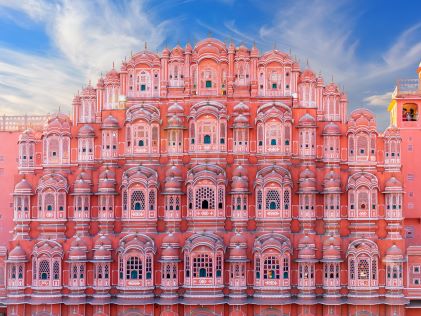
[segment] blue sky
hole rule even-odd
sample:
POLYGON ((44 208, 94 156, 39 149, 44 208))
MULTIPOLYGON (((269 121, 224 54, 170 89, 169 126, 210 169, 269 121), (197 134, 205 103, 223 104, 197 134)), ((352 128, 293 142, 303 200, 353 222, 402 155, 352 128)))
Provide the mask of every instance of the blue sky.
POLYGON ((332 77, 347 92, 349 99, 349 110, 363 106, 372 110, 377 114, 380 128, 387 126, 388 115, 385 111, 397 78, 416 78, 415 71, 421 59, 421 1, 361 0, 336 1, 306 0, 285 1, 243 0, 196 0, 130 1, 82 0, 64 1, 31 0, 23 1, 0 0, 0 114, 43 113, 56 111, 59 105, 64 112, 70 111, 72 96, 91 79, 95 84, 98 76, 111 68, 113 61, 118 65, 132 51, 143 50, 145 40, 151 50, 161 50, 164 46, 174 47, 179 41, 182 46, 189 40, 192 44, 210 34, 224 41, 232 40, 237 44, 243 43, 251 46, 254 40, 261 51, 276 48, 287 52, 291 50, 305 68, 308 59, 310 67, 316 72, 321 71, 327 83, 332 77))

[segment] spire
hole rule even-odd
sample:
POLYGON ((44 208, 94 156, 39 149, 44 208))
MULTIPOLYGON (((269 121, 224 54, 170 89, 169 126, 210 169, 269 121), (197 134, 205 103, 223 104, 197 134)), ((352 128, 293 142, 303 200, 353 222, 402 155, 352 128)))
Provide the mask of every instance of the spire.
POLYGON ((144 49, 146 52, 148 48, 147 47, 147 41, 145 41, 144 45, 144 49))

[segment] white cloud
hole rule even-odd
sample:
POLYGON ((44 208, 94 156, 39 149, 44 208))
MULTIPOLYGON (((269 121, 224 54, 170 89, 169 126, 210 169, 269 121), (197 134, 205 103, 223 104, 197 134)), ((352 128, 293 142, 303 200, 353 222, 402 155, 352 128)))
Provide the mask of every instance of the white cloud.
POLYGON ((114 61, 117 68, 124 56, 130 57, 129 53, 143 49, 144 43, 148 41, 148 46, 151 50, 161 45, 165 38, 168 21, 160 21, 156 16, 155 12, 145 6, 145 1, 114 2, 96 1, 80 1, 61 0, 54 3, 41 0, 34 0, 11 2, 0 0, 0 15, 7 13, 9 17, 13 17, 13 12, 25 14, 36 23, 43 23, 52 45, 52 51, 47 53, 45 57, 29 53, 24 53, 0 47, 0 103, 2 112, 11 113, 34 112, 47 112, 56 110, 59 105, 67 111, 69 110, 73 95, 77 92, 77 88, 91 80, 95 83, 100 73, 110 70, 114 61))
POLYGON ((392 98, 392 92, 387 92, 383 94, 373 95, 369 96, 364 98, 363 101, 366 102, 367 105, 377 107, 381 107, 384 109, 387 107, 390 102, 392 98))
MULTIPOLYGON (((279 47, 285 51, 291 48, 294 55, 299 57, 302 65, 308 57, 312 69, 316 72, 322 71, 326 82, 333 76, 335 82, 345 86, 350 102, 349 109, 360 107, 362 102, 368 102, 368 105, 377 107, 375 110, 377 114, 385 112, 388 102, 384 102, 389 95, 367 95, 367 91, 383 91, 393 89, 395 81, 404 72, 414 69, 420 60, 421 52, 421 23, 416 24, 403 31, 389 47, 383 48, 384 53, 369 59, 359 57, 359 39, 354 35, 353 31, 361 13, 352 1, 339 1, 335 2, 315 0, 311 1, 297 0, 292 3, 284 4, 280 6, 276 18, 260 28, 260 37, 267 42, 267 47, 275 41, 279 47)), ((379 125, 386 126, 386 120, 379 125)))

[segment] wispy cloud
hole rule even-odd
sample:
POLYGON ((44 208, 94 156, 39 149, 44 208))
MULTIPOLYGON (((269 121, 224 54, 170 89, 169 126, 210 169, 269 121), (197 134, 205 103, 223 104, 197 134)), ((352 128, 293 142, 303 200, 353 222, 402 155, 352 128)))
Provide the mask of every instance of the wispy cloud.
POLYGON ((372 95, 364 98, 363 100, 367 105, 377 107, 382 107, 384 110, 390 102, 392 97, 392 92, 386 92, 386 93, 378 95, 372 95))
POLYGON ((0 56, 0 102, 3 112, 14 112, 35 111, 34 107, 28 107, 28 103, 40 102, 35 107, 40 112, 54 111, 60 103, 69 109, 73 95, 82 82, 86 82, 91 79, 96 80, 100 72, 111 68, 114 60, 118 66, 121 60, 131 52, 140 50, 147 41, 149 47, 159 47, 165 39, 169 21, 162 21, 157 18, 154 11, 146 7, 145 1, 114 2, 96 1, 71 1, 65 0, 54 2, 39 0, 34 0, 11 2, 0 0, 1 14, 7 13, 9 17, 13 17, 13 12, 25 15, 36 23, 42 23, 51 41, 52 51, 47 53, 47 57, 5 49, 0 56))
POLYGON ((321 70, 326 79, 333 75, 336 82, 346 86, 346 90, 350 96, 351 108, 365 105, 377 107, 375 110, 377 114, 385 110, 381 105, 386 106, 391 96, 389 91, 393 88, 393 84, 400 71, 413 67, 418 63, 421 55, 421 23, 416 24, 403 31, 389 47, 384 47, 384 55, 378 55, 377 59, 358 58, 359 40, 353 32, 360 16, 364 13, 350 1, 344 1, 330 2, 317 0, 309 1, 299 0, 287 6, 281 5, 278 13, 274 19, 261 27, 259 33, 261 38, 271 44, 274 40, 285 50, 291 48, 296 55, 301 57, 301 64, 308 58, 312 69, 316 71, 321 70))

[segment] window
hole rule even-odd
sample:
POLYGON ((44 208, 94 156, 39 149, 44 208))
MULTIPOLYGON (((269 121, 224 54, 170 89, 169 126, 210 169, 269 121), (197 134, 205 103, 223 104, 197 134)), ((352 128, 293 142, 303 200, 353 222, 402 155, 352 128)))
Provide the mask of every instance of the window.
POLYGON ((140 89, 141 91, 145 91, 146 90, 146 86, 147 85, 144 84, 140 85, 140 89))
POLYGON ((196 277, 203 278, 211 278, 213 275, 212 271, 213 267, 212 263, 212 259, 209 255, 205 254, 201 254, 193 258, 193 277, 198 278, 196 277))
POLYGON ((50 276, 50 269, 49 262, 46 260, 42 260, 39 264, 39 279, 42 280, 49 280, 50 276))
POLYGON ((212 88, 212 81, 210 80, 206 80, 205 86, 207 87, 205 88, 212 88))
POLYGON ((126 262, 126 279, 130 279, 134 280, 138 279, 142 279, 142 261, 137 257, 129 257, 129 258, 126 262))
POLYGON ((420 285, 420 279, 416 278, 413 279, 413 284, 416 285, 420 285))
POLYGON ((263 271, 264 279, 279 279, 280 277, 280 266, 278 258, 274 256, 268 256, 264 261, 263 271))
POLYGON ((416 265, 417 266, 413 266, 413 273, 415 274, 419 274, 420 272, 420 266, 416 265))
POLYGON ((276 89, 277 88, 277 84, 276 83, 272 83, 272 89, 276 89))
POLYGON ((211 136, 209 135, 204 135, 204 144, 211 144, 211 136))

